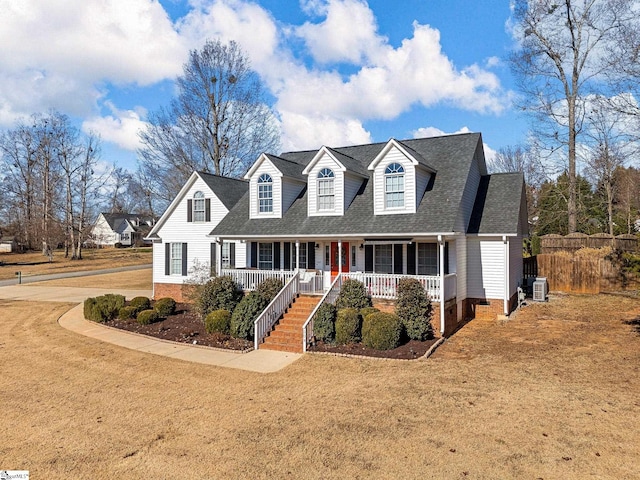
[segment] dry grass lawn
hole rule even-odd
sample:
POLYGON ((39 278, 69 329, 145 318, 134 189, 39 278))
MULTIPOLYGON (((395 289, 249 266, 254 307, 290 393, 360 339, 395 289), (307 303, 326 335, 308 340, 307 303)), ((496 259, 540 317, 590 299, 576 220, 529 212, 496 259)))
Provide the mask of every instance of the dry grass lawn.
POLYGON ((69 305, 0 301, 0 390, 0 469, 29 469, 33 478, 62 479, 284 478, 319 479, 419 478, 520 479, 637 479, 640 465, 640 335, 631 321, 640 321, 640 300, 616 296, 576 297, 562 296, 547 304, 533 304, 505 323, 472 321, 425 361, 367 360, 308 355, 281 372, 265 375, 188 363, 124 349, 76 335, 59 327, 55 321, 69 305))
POLYGON ((51 280, 34 283, 31 285, 89 288, 133 289, 139 290, 146 289, 150 290, 153 288, 152 273, 152 268, 147 268, 143 269, 115 273, 51 280))
POLYGON ((83 249, 83 260, 73 260, 64 257, 64 250, 58 250, 54 252, 53 261, 49 262, 47 257, 38 252, 20 253, 0 253, 0 263, 10 264, 17 263, 39 263, 35 265, 0 265, 0 280, 15 278, 15 271, 21 271, 23 276, 50 274, 103 269, 133 265, 152 264, 151 246, 144 248, 135 248, 117 249, 113 248, 93 249, 83 249))

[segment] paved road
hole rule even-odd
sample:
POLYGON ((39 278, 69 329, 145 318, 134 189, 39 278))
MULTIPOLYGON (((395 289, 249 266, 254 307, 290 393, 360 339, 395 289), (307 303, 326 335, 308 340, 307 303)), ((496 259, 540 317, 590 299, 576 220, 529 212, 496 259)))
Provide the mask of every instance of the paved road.
MULTIPOLYGON (((40 275, 22 276, 22 284, 67 278, 97 275, 144 269, 151 268, 152 264, 147 264, 145 265, 136 265, 89 271, 81 271, 61 273, 40 275)), ((0 287, 19 284, 17 276, 16 278, 7 280, 0 280, 0 287)), ((19 271, 20 266, 14 266, 15 271, 19 271)))

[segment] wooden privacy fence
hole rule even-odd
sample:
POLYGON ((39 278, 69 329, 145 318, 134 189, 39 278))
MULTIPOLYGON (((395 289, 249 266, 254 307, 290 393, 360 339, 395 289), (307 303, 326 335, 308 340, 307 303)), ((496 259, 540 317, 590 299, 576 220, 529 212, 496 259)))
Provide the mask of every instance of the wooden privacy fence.
POLYGON ((613 237, 604 233, 589 235, 578 233, 563 236, 555 234, 551 234, 540 237, 540 250, 542 254, 554 253, 560 251, 575 251, 582 248, 596 248, 611 247, 616 250, 631 252, 637 251, 639 247, 639 240, 637 236, 626 234, 620 235, 613 237))
POLYGON ((535 263, 535 267, 529 266, 530 272, 535 268, 538 277, 546 277, 551 291, 560 291, 571 293, 596 294, 602 292, 618 291, 628 289, 637 289, 640 285, 638 278, 626 275, 622 272, 620 267, 609 258, 590 256, 581 256, 562 254, 542 254, 524 260, 530 263, 535 263))

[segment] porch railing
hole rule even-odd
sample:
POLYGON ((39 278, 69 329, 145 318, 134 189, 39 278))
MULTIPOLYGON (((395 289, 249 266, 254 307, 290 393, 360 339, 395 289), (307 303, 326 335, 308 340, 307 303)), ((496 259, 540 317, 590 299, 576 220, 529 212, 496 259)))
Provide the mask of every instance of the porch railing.
POLYGON ((343 274, 338 274, 331 285, 315 308, 314 308, 309 317, 303 326, 303 352, 307 352, 307 346, 309 341, 313 335, 314 319, 320 306, 326 302, 330 303, 334 303, 338 296, 343 282, 343 274))
POLYGON ((445 296, 444 301, 457 297, 457 276, 454 272, 450 274, 446 274, 444 278, 444 286, 445 296))
POLYGON ((324 279, 323 275, 318 273, 314 271, 300 271, 299 289, 300 293, 305 294, 324 293, 324 279))
MULTIPOLYGON (((403 278, 415 278, 421 283, 430 299, 435 302, 440 302, 440 276, 435 276, 396 274, 384 274, 351 272, 341 274, 346 278, 358 280, 364 284, 368 294, 375 298, 396 299, 398 281, 403 278)), ((447 299, 452 298, 456 296, 455 290, 457 285, 456 278, 456 274, 445 275, 445 290, 447 299)))
POLYGON ((259 345, 264 339, 266 335, 273 327, 276 322, 288 307, 296 296, 298 292, 299 284, 299 273, 293 272, 293 276, 289 279, 285 285, 254 322, 254 347, 257 351, 259 345))
POLYGON ((243 269, 221 269, 221 275, 226 276, 231 276, 236 283, 245 291, 250 291, 255 290, 260 283, 269 278, 278 278, 285 284, 297 273, 293 271, 265 270, 243 269))

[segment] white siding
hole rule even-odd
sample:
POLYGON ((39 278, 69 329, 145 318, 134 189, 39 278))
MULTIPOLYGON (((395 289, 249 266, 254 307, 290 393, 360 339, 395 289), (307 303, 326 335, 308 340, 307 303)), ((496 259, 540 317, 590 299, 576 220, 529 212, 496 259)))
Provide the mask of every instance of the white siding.
POLYGON ((379 162, 376 166, 374 172, 374 214, 378 215, 393 214, 415 213, 416 209, 416 180, 415 167, 407 157, 398 149, 394 146, 389 151, 379 162), (405 168, 404 186, 405 190, 404 197, 404 208, 385 209, 384 180, 384 173, 386 168, 389 164, 395 162, 400 164, 405 168))
POLYGON ((346 173, 344 177, 344 206, 343 211, 347 210, 349 206, 353 201, 363 182, 363 179, 357 176, 346 173))
POLYGON ((344 189, 345 177, 344 172, 339 169, 339 165, 329 155, 325 153, 316 163, 310 171, 308 175, 308 191, 307 195, 308 201, 308 216, 339 216, 344 214, 344 189), (317 181, 318 173, 324 168, 328 168, 332 170, 335 176, 334 181, 334 191, 335 197, 334 199, 335 211, 318 211, 317 206, 317 181))
POLYGON ((467 298, 504 299, 505 266, 504 261, 504 244, 501 237, 484 238, 482 237, 473 237, 467 239, 467 298))
POLYGON ((250 210, 249 215, 251 219, 260 218, 282 218, 282 174, 269 160, 265 159, 258 168, 254 171, 250 180, 250 210), (257 182, 260 176, 265 173, 269 174, 273 181, 273 213, 260 213, 259 210, 257 182))
MULTIPOLYGON (((457 231, 466 232, 475 201, 481 177, 477 156, 477 154, 472 161, 460 204, 460 210, 456 221, 455 230, 457 231)), ((460 172, 461 176, 465 172, 460 172)))
POLYGON ((509 298, 517 291, 517 287, 521 285, 523 277, 522 241, 522 237, 509 237, 509 298))
POLYGON ((288 210, 304 188, 305 184, 304 182, 296 181, 292 179, 282 178, 282 212, 283 214, 288 210))
POLYGON ((102 214, 100 214, 92 231, 92 235, 94 236, 95 243, 99 245, 113 245, 119 241, 119 234, 115 233, 111 228, 107 222, 102 214))
POLYGON ((423 197, 430 179, 431 174, 427 171, 422 168, 418 167, 416 169, 416 209, 417 209, 423 197))
POLYGON ((459 302, 467 297, 467 273, 468 269, 467 264, 467 237, 457 238, 454 244, 454 248, 450 247, 450 251, 455 249, 456 261, 457 287, 457 298, 459 302))

